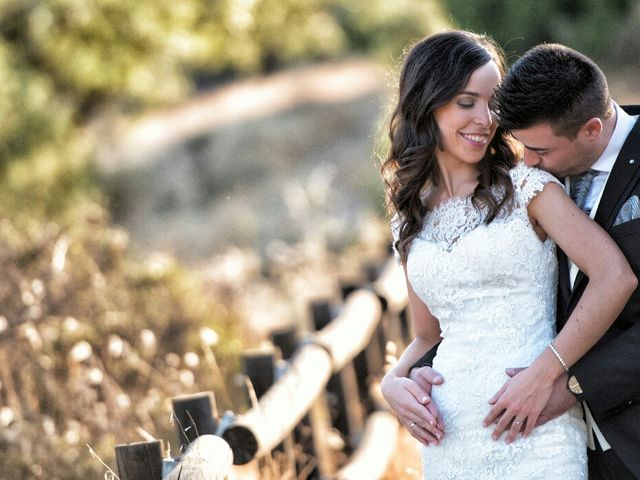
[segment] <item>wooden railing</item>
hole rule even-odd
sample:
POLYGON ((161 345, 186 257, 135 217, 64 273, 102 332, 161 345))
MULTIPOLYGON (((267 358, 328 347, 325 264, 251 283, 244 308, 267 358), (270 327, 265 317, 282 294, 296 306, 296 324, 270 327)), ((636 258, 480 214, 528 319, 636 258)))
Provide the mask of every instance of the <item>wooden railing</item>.
POLYGON ((115 447, 120 480, 158 479, 163 480, 224 479, 231 473, 232 464, 241 465, 278 451, 303 478, 375 479, 383 476, 395 448, 398 423, 394 416, 385 410, 379 396, 372 393, 383 373, 387 342, 394 342, 400 349, 409 341, 411 334, 406 315, 407 296, 402 271, 393 258, 384 263, 381 274, 369 284, 356 288, 352 286, 344 289, 346 297, 342 306, 336 308, 327 302, 316 302, 310 307, 316 330, 298 339, 294 328, 273 332, 274 349, 270 352, 247 352, 244 357, 244 371, 253 386, 257 400, 249 410, 239 415, 229 412, 217 417, 213 394, 209 392, 173 399, 173 406, 179 436, 185 452, 179 458, 163 460, 158 441, 121 445, 115 447), (277 350, 286 362, 284 367, 276 367, 277 350), (340 451, 342 461, 336 461, 336 450, 340 451))

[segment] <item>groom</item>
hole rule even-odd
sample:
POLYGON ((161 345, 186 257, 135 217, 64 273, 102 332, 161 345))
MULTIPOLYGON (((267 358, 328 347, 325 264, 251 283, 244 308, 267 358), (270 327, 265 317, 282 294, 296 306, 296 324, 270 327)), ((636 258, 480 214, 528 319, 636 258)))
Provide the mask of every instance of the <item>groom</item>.
MULTIPOLYGON (((626 256, 636 275, 640 277, 640 106, 621 107, 611 100, 604 75, 594 62, 578 52, 560 45, 542 44, 530 50, 512 66, 497 92, 497 113, 500 124, 524 145, 524 161, 526 165, 539 167, 565 179, 574 200, 585 212, 605 229, 626 256)), ((640 287, 634 293, 623 311, 600 341, 555 384, 553 394, 538 423, 543 423, 565 412, 577 402, 583 402, 589 437, 589 479, 640 479, 640 287)), ((413 368, 406 390, 412 394, 390 400, 390 405, 402 420, 408 411, 419 412, 425 421, 412 424, 421 432, 411 432, 414 436, 438 442, 437 436, 442 434, 432 414, 436 411, 428 396, 432 385, 444 381, 430 366, 433 351, 426 354, 413 368)), ((589 280, 560 250, 557 326, 561 329, 581 296, 589 280)), ((485 420, 489 423, 498 420, 488 415, 485 420)), ((520 369, 509 369, 509 375, 515 375, 520 369)), ((501 428, 490 424, 499 436, 501 428)))

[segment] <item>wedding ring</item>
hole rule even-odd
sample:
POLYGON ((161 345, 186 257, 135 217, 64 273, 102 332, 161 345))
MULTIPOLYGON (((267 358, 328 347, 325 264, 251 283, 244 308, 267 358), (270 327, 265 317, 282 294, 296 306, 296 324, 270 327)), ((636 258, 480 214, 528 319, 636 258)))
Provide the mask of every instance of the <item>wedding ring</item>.
POLYGON ((512 422, 516 425, 521 425, 523 422, 519 420, 515 420, 512 422))
POLYGON ((415 422, 411 422, 410 427, 408 428, 412 429, 414 428, 416 424, 415 422))

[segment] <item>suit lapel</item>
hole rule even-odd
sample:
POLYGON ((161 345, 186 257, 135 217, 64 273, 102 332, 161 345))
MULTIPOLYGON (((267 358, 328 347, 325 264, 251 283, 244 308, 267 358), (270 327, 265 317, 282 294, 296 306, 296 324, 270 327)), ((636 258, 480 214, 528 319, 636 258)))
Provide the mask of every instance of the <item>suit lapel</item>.
MULTIPOLYGON (((606 231, 610 230, 616 217, 616 214, 630 194, 633 188, 638 182, 640 178, 640 118, 629 134, 618 156, 608 179, 594 219, 606 231)), ((570 304, 574 304, 573 300, 577 293, 580 298, 587 278, 581 270, 577 275, 571 295, 570 304)), ((629 108, 623 108, 633 115, 640 113, 636 107, 629 108)))
POLYGON ((603 193, 601 201, 595 216, 595 221, 608 231, 611 227, 615 219, 616 214, 624 202, 628 197, 640 173, 640 121, 637 121, 634 127, 627 138, 619 154, 613 167, 603 193))

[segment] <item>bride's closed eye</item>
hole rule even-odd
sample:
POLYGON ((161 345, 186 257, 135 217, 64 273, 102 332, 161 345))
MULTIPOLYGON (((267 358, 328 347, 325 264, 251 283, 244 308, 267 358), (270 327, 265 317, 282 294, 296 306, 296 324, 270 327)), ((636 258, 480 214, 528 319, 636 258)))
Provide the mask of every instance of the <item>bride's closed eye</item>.
POLYGON ((459 101, 458 104, 461 108, 469 109, 474 107, 475 103, 471 101, 459 101))

